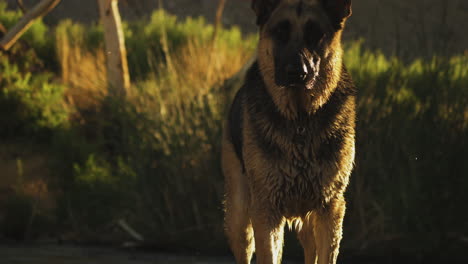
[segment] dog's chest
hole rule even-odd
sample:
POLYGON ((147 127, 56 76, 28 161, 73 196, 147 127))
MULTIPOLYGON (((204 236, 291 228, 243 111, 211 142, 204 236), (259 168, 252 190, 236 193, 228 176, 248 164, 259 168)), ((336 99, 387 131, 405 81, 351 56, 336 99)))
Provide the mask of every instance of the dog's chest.
POLYGON ((333 190, 329 184, 336 181, 336 165, 339 158, 340 146, 340 139, 335 139, 327 134, 327 128, 318 126, 316 122, 310 121, 292 122, 287 124, 283 124, 281 129, 277 127, 274 128, 278 133, 270 139, 270 145, 269 149, 264 147, 264 153, 268 163, 272 164, 271 170, 268 174, 267 185, 271 186, 270 199, 285 215, 296 216, 304 214, 326 204, 333 194, 333 190))

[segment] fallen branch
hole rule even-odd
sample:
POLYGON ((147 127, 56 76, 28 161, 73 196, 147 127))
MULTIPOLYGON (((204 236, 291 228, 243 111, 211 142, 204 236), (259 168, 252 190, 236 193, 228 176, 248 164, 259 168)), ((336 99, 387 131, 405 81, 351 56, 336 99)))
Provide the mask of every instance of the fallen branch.
POLYGON ((8 33, 1 39, 0 44, 0 49, 7 50, 11 48, 11 47, 22 35, 32 24, 35 20, 42 17, 51 11, 57 4, 61 2, 61 0, 44 0, 39 2, 36 6, 24 15, 16 25, 12 27, 8 33))
POLYGON ((122 219, 117 222, 118 226, 122 228, 125 231, 134 239, 137 241, 141 242, 145 240, 144 239, 142 235, 141 235, 137 232, 130 226, 129 226, 125 220, 122 219))

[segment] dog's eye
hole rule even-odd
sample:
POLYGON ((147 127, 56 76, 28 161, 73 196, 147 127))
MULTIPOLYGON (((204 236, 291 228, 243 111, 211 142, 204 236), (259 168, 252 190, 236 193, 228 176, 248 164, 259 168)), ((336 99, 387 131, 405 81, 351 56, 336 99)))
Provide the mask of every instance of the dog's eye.
POLYGON ((311 21, 308 21, 305 25, 304 29, 305 35, 304 34, 305 41, 308 46, 313 48, 317 46, 324 36, 325 35, 319 25, 311 21))
POLYGON ((290 28, 291 26, 289 22, 287 21, 283 21, 276 26, 273 31, 274 38, 278 41, 284 43, 288 42, 290 35, 290 28))

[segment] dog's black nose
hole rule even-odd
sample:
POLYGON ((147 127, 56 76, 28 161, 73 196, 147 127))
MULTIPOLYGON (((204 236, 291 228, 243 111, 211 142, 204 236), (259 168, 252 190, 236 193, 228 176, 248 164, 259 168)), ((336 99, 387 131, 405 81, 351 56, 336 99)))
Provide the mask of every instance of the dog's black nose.
POLYGON ((295 82, 293 83, 300 82, 306 80, 308 72, 307 68, 304 64, 300 63, 290 63, 286 65, 285 69, 285 73, 289 82, 295 82))

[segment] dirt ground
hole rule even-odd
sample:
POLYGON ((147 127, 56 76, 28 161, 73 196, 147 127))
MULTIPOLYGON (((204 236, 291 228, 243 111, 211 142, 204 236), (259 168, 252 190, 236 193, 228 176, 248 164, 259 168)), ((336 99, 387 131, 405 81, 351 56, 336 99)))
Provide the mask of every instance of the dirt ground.
MULTIPOLYGON (((140 250, 111 247, 82 246, 70 244, 59 245, 55 242, 45 243, 20 244, 4 243, 0 242, 0 264, 160 264, 235 264, 234 258, 229 255, 218 255, 184 254, 157 252, 157 250, 140 250)), ((341 252, 338 261, 339 264, 404 264, 408 263, 415 264, 449 263, 454 264, 464 264, 468 263, 466 257, 461 257, 464 252, 457 253, 460 257, 452 256, 448 258, 443 256, 433 257, 402 256, 396 253, 384 256, 356 255, 351 252, 341 252)), ((296 258, 291 259, 286 256, 282 263, 285 264, 296 264, 303 263, 302 259, 296 258)))
MULTIPOLYGON (((4 246, 0 245, 0 263, 5 264, 160 264, 231 264, 235 263, 233 257, 214 257, 181 255, 145 252, 128 250, 120 250, 109 248, 47 245, 28 245, 4 246)), ((290 264, 294 264, 299 262, 284 261, 283 263, 290 264)))

